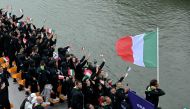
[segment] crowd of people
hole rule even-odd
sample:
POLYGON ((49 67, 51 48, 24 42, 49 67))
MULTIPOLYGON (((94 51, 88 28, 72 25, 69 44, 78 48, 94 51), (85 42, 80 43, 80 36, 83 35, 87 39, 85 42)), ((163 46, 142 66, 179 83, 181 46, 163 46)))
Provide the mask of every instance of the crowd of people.
MULTIPOLYGON (((116 83, 112 83, 112 80, 107 77, 107 75, 103 69, 105 63, 105 59, 103 59, 103 62, 99 65, 89 61, 90 55, 84 55, 80 60, 74 55, 69 52, 70 46, 62 47, 58 48, 58 57, 55 57, 54 55, 56 44, 56 35, 48 28, 42 27, 38 28, 30 21, 25 20, 21 20, 25 14, 23 14, 19 17, 0 8, 0 57, 9 57, 9 67, 17 66, 17 72, 22 72, 22 79, 25 79, 25 83, 23 87, 20 85, 19 90, 25 89, 27 97, 24 101, 22 105, 22 109, 41 109, 45 108, 42 102, 48 102, 50 98, 56 98, 60 96, 60 94, 64 95, 69 109, 132 109, 131 105, 127 95, 129 88, 123 85, 124 76, 121 77, 116 83), (31 98, 35 98, 31 105, 26 105, 31 98), (61 87, 61 91, 57 90, 61 87), (14 61, 17 64, 13 64, 14 61)), ((1 67, 0 70, 0 106, 10 109, 10 105, 8 91, 8 83, 7 76, 9 76, 7 71, 1 67)), ((156 80, 152 80, 146 91, 147 100, 153 103, 157 108, 159 96, 166 94, 160 89, 158 84, 156 80)))

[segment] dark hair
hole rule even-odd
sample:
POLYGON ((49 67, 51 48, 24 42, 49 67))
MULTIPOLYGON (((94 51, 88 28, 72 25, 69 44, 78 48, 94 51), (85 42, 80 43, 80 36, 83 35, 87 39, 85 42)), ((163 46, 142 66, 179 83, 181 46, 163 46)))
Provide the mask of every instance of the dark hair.
POLYGON ((40 65, 45 65, 45 63, 43 59, 40 63, 40 65))
POLYGON ((75 85, 79 85, 77 84, 82 83, 81 81, 77 80, 75 80, 75 85))
POLYGON ((150 82, 150 86, 156 86, 157 84, 157 80, 156 79, 152 79, 150 82))

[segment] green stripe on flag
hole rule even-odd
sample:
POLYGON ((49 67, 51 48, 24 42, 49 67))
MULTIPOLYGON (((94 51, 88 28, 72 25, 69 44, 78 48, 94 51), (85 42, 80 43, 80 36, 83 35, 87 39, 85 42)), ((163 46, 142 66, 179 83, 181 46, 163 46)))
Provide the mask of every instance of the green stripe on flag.
POLYGON ((144 54, 143 58, 145 67, 157 67, 157 33, 155 32, 148 32, 150 33, 145 33, 144 40, 144 45, 143 54, 144 52, 143 56, 144 54))
POLYGON ((73 76, 75 75, 75 73, 73 69, 69 69, 68 71, 68 75, 73 76))

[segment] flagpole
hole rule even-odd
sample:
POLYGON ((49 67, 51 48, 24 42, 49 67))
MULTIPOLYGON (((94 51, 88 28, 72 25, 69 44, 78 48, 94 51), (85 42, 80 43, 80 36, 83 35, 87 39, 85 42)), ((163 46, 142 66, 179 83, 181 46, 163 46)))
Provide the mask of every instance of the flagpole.
POLYGON ((159 83, 159 28, 157 26, 157 80, 159 83))

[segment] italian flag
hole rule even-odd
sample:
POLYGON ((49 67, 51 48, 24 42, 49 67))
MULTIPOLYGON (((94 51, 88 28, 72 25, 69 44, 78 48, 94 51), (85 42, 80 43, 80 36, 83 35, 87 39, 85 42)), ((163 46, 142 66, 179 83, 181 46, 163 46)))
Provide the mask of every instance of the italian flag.
POLYGON ((28 17, 26 17, 26 21, 32 21, 32 18, 28 17))
POLYGON ((126 36, 121 38, 117 41, 115 46, 117 54, 125 61, 141 66, 146 67, 157 67, 157 32, 149 32, 138 35, 132 36, 126 36))
POLYGON ((85 69, 84 71, 84 75, 90 78, 92 74, 92 71, 88 69, 85 69))
POLYGON ((5 62, 9 62, 9 57, 3 57, 3 58, 5 62))
POLYGON ((64 76, 62 75, 58 75, 58 79, 64 79, 64 76))
POLYGON ((68 75, 70 76, 74 76, 75 74, 74 70, 72 69, 68 69, 68 75))

